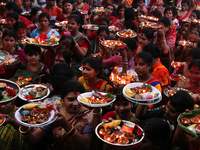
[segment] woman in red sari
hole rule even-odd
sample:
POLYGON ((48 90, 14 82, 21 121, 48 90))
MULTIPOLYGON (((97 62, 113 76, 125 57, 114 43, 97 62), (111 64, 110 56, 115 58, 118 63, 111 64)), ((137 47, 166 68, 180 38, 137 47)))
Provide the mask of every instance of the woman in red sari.
POLYGON ((188 11, 189 1, 187 0, 182 0, 181 5, 181 10, 178 11, 178 15, 177 19, 178 19, 180 25, 182 22, 182 20, 186 19, 187 17, 188 19, 191 13, 192 12, 188 11))
POLYGON ((161 62, 169 71, 170 73, 171 68, 170 64, 174 59, 174 51, 176 40, 176 30, 174 26, 172 25, 171 27, 171 21, 167 17, 163 17, 159 19, 159 23, 161 24, 162 28, 158 29, 156 33, 155 34, 154 42, 153 43, 155 44, 160 48, 161 52, 161 56, 160 58, 161 62))
POLYGON ((88 11, 90 7, 86 2, 84 4, 83 0, 76 0, 76 4, 75 2, 74 7, 78 10, 83 10, 88 11))

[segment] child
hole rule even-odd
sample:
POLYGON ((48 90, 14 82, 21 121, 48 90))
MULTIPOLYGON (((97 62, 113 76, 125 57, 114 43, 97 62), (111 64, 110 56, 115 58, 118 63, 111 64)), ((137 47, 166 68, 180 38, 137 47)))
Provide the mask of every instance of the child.
POLYGON ((138 3, 137 11, 138 10, 143 10, 146 15, 148 12, 144 5, 145 5, 145 0, 139 0, 138 3))
POLYGON ((32 6, 31 0, 23 0, 23 6, 20 8, 24 11, 22 12, 31 12, 31 4, 32 6))
POLYGON ((152 11, 157 10, 161 12, 162 16, 164 13, 163 0, 156 0, 156 4, 158 4, 154 7, 152 7, 154 8, 150 10, 152 11))

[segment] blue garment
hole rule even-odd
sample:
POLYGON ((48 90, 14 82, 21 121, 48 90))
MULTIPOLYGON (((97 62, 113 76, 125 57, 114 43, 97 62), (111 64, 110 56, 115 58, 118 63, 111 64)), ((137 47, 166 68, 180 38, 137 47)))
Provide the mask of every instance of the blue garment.
MULTIPOLYGON (((30 36, 32 38, 36 37, 34 36, 39 36, 40 35, 38 31, 40 29, 36 28, 38 29, 33 30, 30 36)), ((55 35, 56 36, 60 36, 60 34, 56 31, 52 29, 48 32, 47 36, 49 39, 52 33, 53 30, 55 35)))

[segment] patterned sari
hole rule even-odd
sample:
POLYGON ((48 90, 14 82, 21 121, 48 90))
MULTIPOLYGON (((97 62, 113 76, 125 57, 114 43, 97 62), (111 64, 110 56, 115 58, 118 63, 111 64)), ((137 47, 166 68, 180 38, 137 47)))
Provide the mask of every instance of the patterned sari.
POLYGON ((156 88, 162 93, 161 83, 155 78, 151 78, 150 80, 145 83, 149 84, 150 84, 150 85, 155 87, 156 88))

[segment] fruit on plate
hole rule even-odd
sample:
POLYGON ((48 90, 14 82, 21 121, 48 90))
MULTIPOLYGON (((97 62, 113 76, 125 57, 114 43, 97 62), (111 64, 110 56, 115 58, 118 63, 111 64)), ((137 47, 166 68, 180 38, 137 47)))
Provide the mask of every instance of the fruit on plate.
POLYGON ((33 108, 39 105, 36 103, 33 104, 28 104, 24 106, 23 105, 23 109, 28 110, 33 108))
POLYGON ((91 101, 88 99, 84 97, 83 98, 82 96, 81 101, 85 103, 91 104, 91 101))
POLYGON ((114 128, 120 125, 121 121, 122 120, 114 120, 114 121, 107 123, 103 124, 102 126, 105 128, 114 128))
POLYGON ((125 92, 127 96, 131 97, 135 97, 135 94, 130 90, 132 89, 126 89, 125 92))

